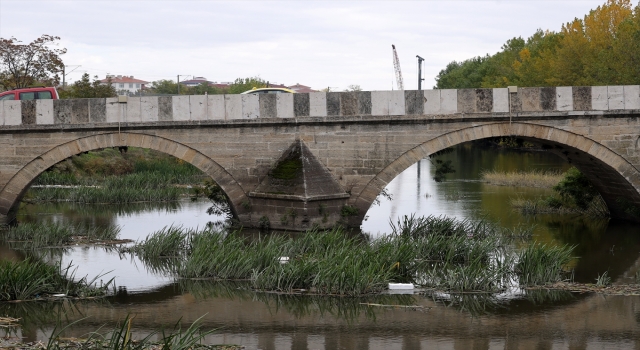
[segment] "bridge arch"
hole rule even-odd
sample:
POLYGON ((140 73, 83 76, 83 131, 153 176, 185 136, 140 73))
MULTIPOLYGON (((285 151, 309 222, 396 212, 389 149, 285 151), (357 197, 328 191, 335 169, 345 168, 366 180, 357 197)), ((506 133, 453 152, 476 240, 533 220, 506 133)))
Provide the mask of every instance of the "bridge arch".
POLYGON ((210 177, 220 186, 230 199, 231 209, 235 215, 242 214, 243 210, 241 204, 247 200, 245 193, 235 179, 220 165, 204 154, 193 148, 172 140, 159 136, 141 133, 134 133, 130 132, 122 133, 117 132, 91 135, 60 144, 35 158, 17 172, 0 192, 0 210, 7 211, 0 214, 8 215, 16 209, 22 197, 31 184, 42 172, 61 161, 74 155, 93 150, 104 148, 125 146, 145 148, 155 150, 175 157, 193 165, 210 177))
POLYGON ((608 206, 612 216, 640 222, 639 217, 630 213, 630 208, 635 214, 640 206, 640 172, 629 162, 621 156, 604 145, 584 136, 557 128, 531 123, 521 123, 501 122, 474 126, 443 134, 427 141, 407 151, 387 166, 368 182, 358 196, 351 202, 356 206, 363 217, 384 187, 408 167, 436 152, 465 142, 494 137, 506 137, 510 136, 533 140, 550 147, 553 152, 567 160, 585 174, 600 193, 608 206))

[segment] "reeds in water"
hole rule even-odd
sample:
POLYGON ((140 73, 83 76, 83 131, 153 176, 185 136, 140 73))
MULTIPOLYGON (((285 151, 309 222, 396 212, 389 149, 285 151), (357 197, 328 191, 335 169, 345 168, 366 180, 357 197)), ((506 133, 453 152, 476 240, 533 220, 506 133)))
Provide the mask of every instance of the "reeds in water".
POLYGON ((36 259, 27 259, 19 262, 5 261, 0 261, 0 301, 25 300, 55 294, 61 294, 71 297, 85 297, 104 296, 112 284, 113 279, 99 285, 95 284, 101 276, 90 279, 86 277, 77 280, 71 265, 64 267, 50 265, 36 259))
POLYGON ((89 243, 99 241, 112 241, 118 238, 120 230, 120 226, 94 227, 90 227, 57 223, 22 223, 3 232, 1 240, 5 241, 14 248, 29 249, 45 247, 59 247, 77 243, 89 243))
POLYGON ((527 171, 501 172, 494 170, 490 171, 483 171, 481 175, 481 179, 488 184, 500 186, 526 187, 545 188, 551 188, 563 179, 564 175, 556 171, 543 171, 539 170, 527 171))
POLYGON ((361 237, 351 236, 340 229, 325 231, 309 231, 295 238, 272 235, 250 241, 237 233, 226 234, 209 229, 187 232, 174 228, 166 228, 152 235, 131 250, 139 253, 143 261, 151 262, 166 255, 181 256, 174 262, 176 274, 183 278, 207 278, 217 280, 248 280, 255 289, 289 293, 302 290, 316 294, 353 296, 380 293, 391 282, 406 282, 449 291, 475 291, 496 292, 504 290, 519 277, 522 284, 555 282, 562 277, 562 267, 569 262, 571 248, 558 248, 534 245, 518 255, 506 248, 511 237, 502 236, 500 229, 485 222, 460 221, 447 218, 430 216, 425 218, 405 217, 394 226, 394 233, 371 242, 361 237))

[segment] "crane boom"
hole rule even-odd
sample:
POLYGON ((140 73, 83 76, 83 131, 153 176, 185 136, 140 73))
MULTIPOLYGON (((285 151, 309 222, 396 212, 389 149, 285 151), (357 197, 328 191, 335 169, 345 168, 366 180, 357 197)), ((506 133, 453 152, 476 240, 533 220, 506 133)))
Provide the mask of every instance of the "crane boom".
POLYGON ((397 86, 399 90, 404 90, 403 84, 403 80, 401 71, 400 64, 396 50, 395 45, 392 44, 393 54, 393 60, 396 78, 397 84, 397 86))

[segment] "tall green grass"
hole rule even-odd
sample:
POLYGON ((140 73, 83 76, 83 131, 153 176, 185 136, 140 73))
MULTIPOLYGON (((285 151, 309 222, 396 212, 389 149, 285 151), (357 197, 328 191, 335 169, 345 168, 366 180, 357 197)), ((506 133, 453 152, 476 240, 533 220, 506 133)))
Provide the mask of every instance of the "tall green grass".
POLYGON ((113 279, 99 285, 96 283, 101 276, 90 279, 86 277, 77 279, 71 265, 66 267, 50 265, 36 259, 27 259, 19 262, 5 261, 0 261, 0 301, 23 300, 45 297, 52 294, 62 294, 72 297, 85 297, 104 296, 113 283, 113 279))
POLYGON ((78 225, 72 225, 57 223, 23 223, 17 226, 11 227, 3 232, 2 239, 14 248, 31 249, 45 247, 58 247, 80 242, 105 241, 114 240, 117 238, 121 228, 117 226, 97 227, 89 227, 78 225))
POLYGON ((394 226, 392 234, 373 241, 349 234, 340 229, 325 231, 310 231, 295 237, 271 235, 251 240, 237 233, 221 233, 209 228, 198 231, 190 231, 177 228, 167 228, 151 235, 132 249, 144 261, 153 265, 164 256, 180 257, 172 261, 176 275, 182 278, 204 278, 216 280, 248 280, 254 289, 289 293, 298 290, 305 290, 315 294, 353 296, 378 293, 384 290, 389 282, 406 282, 449 291, 474 291, 497 292, 507 289, 518 276, 522 284, 541 284, 558 281, 563 275, 563 268, 569 261, 571 248, 558 248, 535 245, 519 255, 512 249, 507 248, 511 238, 503 235, 500 229, 485 222, 461 221, 443 217, 405 217, 394 226), (535 254, 547 254, 544 259, 535 259, 535 254), (547 273, 535 276, 536 269, 547 273))

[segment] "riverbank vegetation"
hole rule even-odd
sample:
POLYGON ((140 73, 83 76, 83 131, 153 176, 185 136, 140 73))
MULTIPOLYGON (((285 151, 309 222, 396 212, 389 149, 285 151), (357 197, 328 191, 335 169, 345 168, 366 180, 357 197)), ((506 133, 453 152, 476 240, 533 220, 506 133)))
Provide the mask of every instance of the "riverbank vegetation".
POLYGON ((564 175, 556 171, 542 171, 538 170, 530 171, 501 172, 493 170, 491 171, 483 171, 481 174, 481 180, 491 185, 521 187, 547 188, 551 188, 557 184, 562 180, 564 175))
POLYGON ((512 86, 586 86, 609 85, 640 85, 640 66, 635 61, 640 55, 640 5, 633 6, 631 0, 607 0, 604 4, 591 11, 581 19, 576 18, 564 24, 558 32, 540 29, 526 40, 520 37, 507 40, 501 51, 492 55, 479 56, 460 62, 454 61, 448 64, 436 77, 436 89, 463 88, 492 88, 512 86))
POLYGON ((113 279, 103 282, 97 283, 101 276, 90 279, 86 277, 76 278, 75 273, 71 265, 66 267, 48 264, 34 258, 28 258, 21 261, 14 261, 0 260, 0 301, 24 300, 60 298, 88 298, 105 296, 113 284, 113 279))
POLYGON ((95 227, 88 227, 77 225, 67 225, 59 223, 23 223, 16 226, 10 227, 3 232, 2 241, 14 249, 29 250, 50 247, 62 247, 80 244, 117 244, 129 242, 131 240, 122 240, 118 239, 118 235, 121 229, 117 226, 95 227))
POLYGON ((534 266, 550 273, 535 279, 534 283, 550 283, 562 280, 564 268, 571 259, 571 247, 554 248, 538 245, 533 245, 533 251, 547 259, 529 260, 530 250, 517 251, 512 249, 507 236, 498 228, 485 222, 460 221, 448 218, 430 217, 405 217, 393 226, 393 234, 371 241, 361 236, 353 236, 339 228, 327 232, 309 231, 294 238, 280 235, 271 235, 250 240, 238 233, 226 234, 209 229, 201 230, 187 230, 173 227, 158 231, 128 250, 150 266, 162 266, 176 277, 218 280, 247 280, 255 290, 289 293, 304 292, 309 294, 355 296, 381 293, 392 282, 416 284, 423 287, 456 292, 480 291, 493 293, 506 290, 515 278, 526 284, 532 282, 524 277, 533 272, 534 266))
POLYGON ((82 203, 123 203, 175 201, 186 196, 190 193, 189 187, 200 184, 205 178, 204 174, 194 166, 171 156, 151 150, 130 147, 121 150, 110 148, 93 151, 71 157, 55 165, 43 173, 36 179, 24 198, 24 202, 68 201, 82 203))

